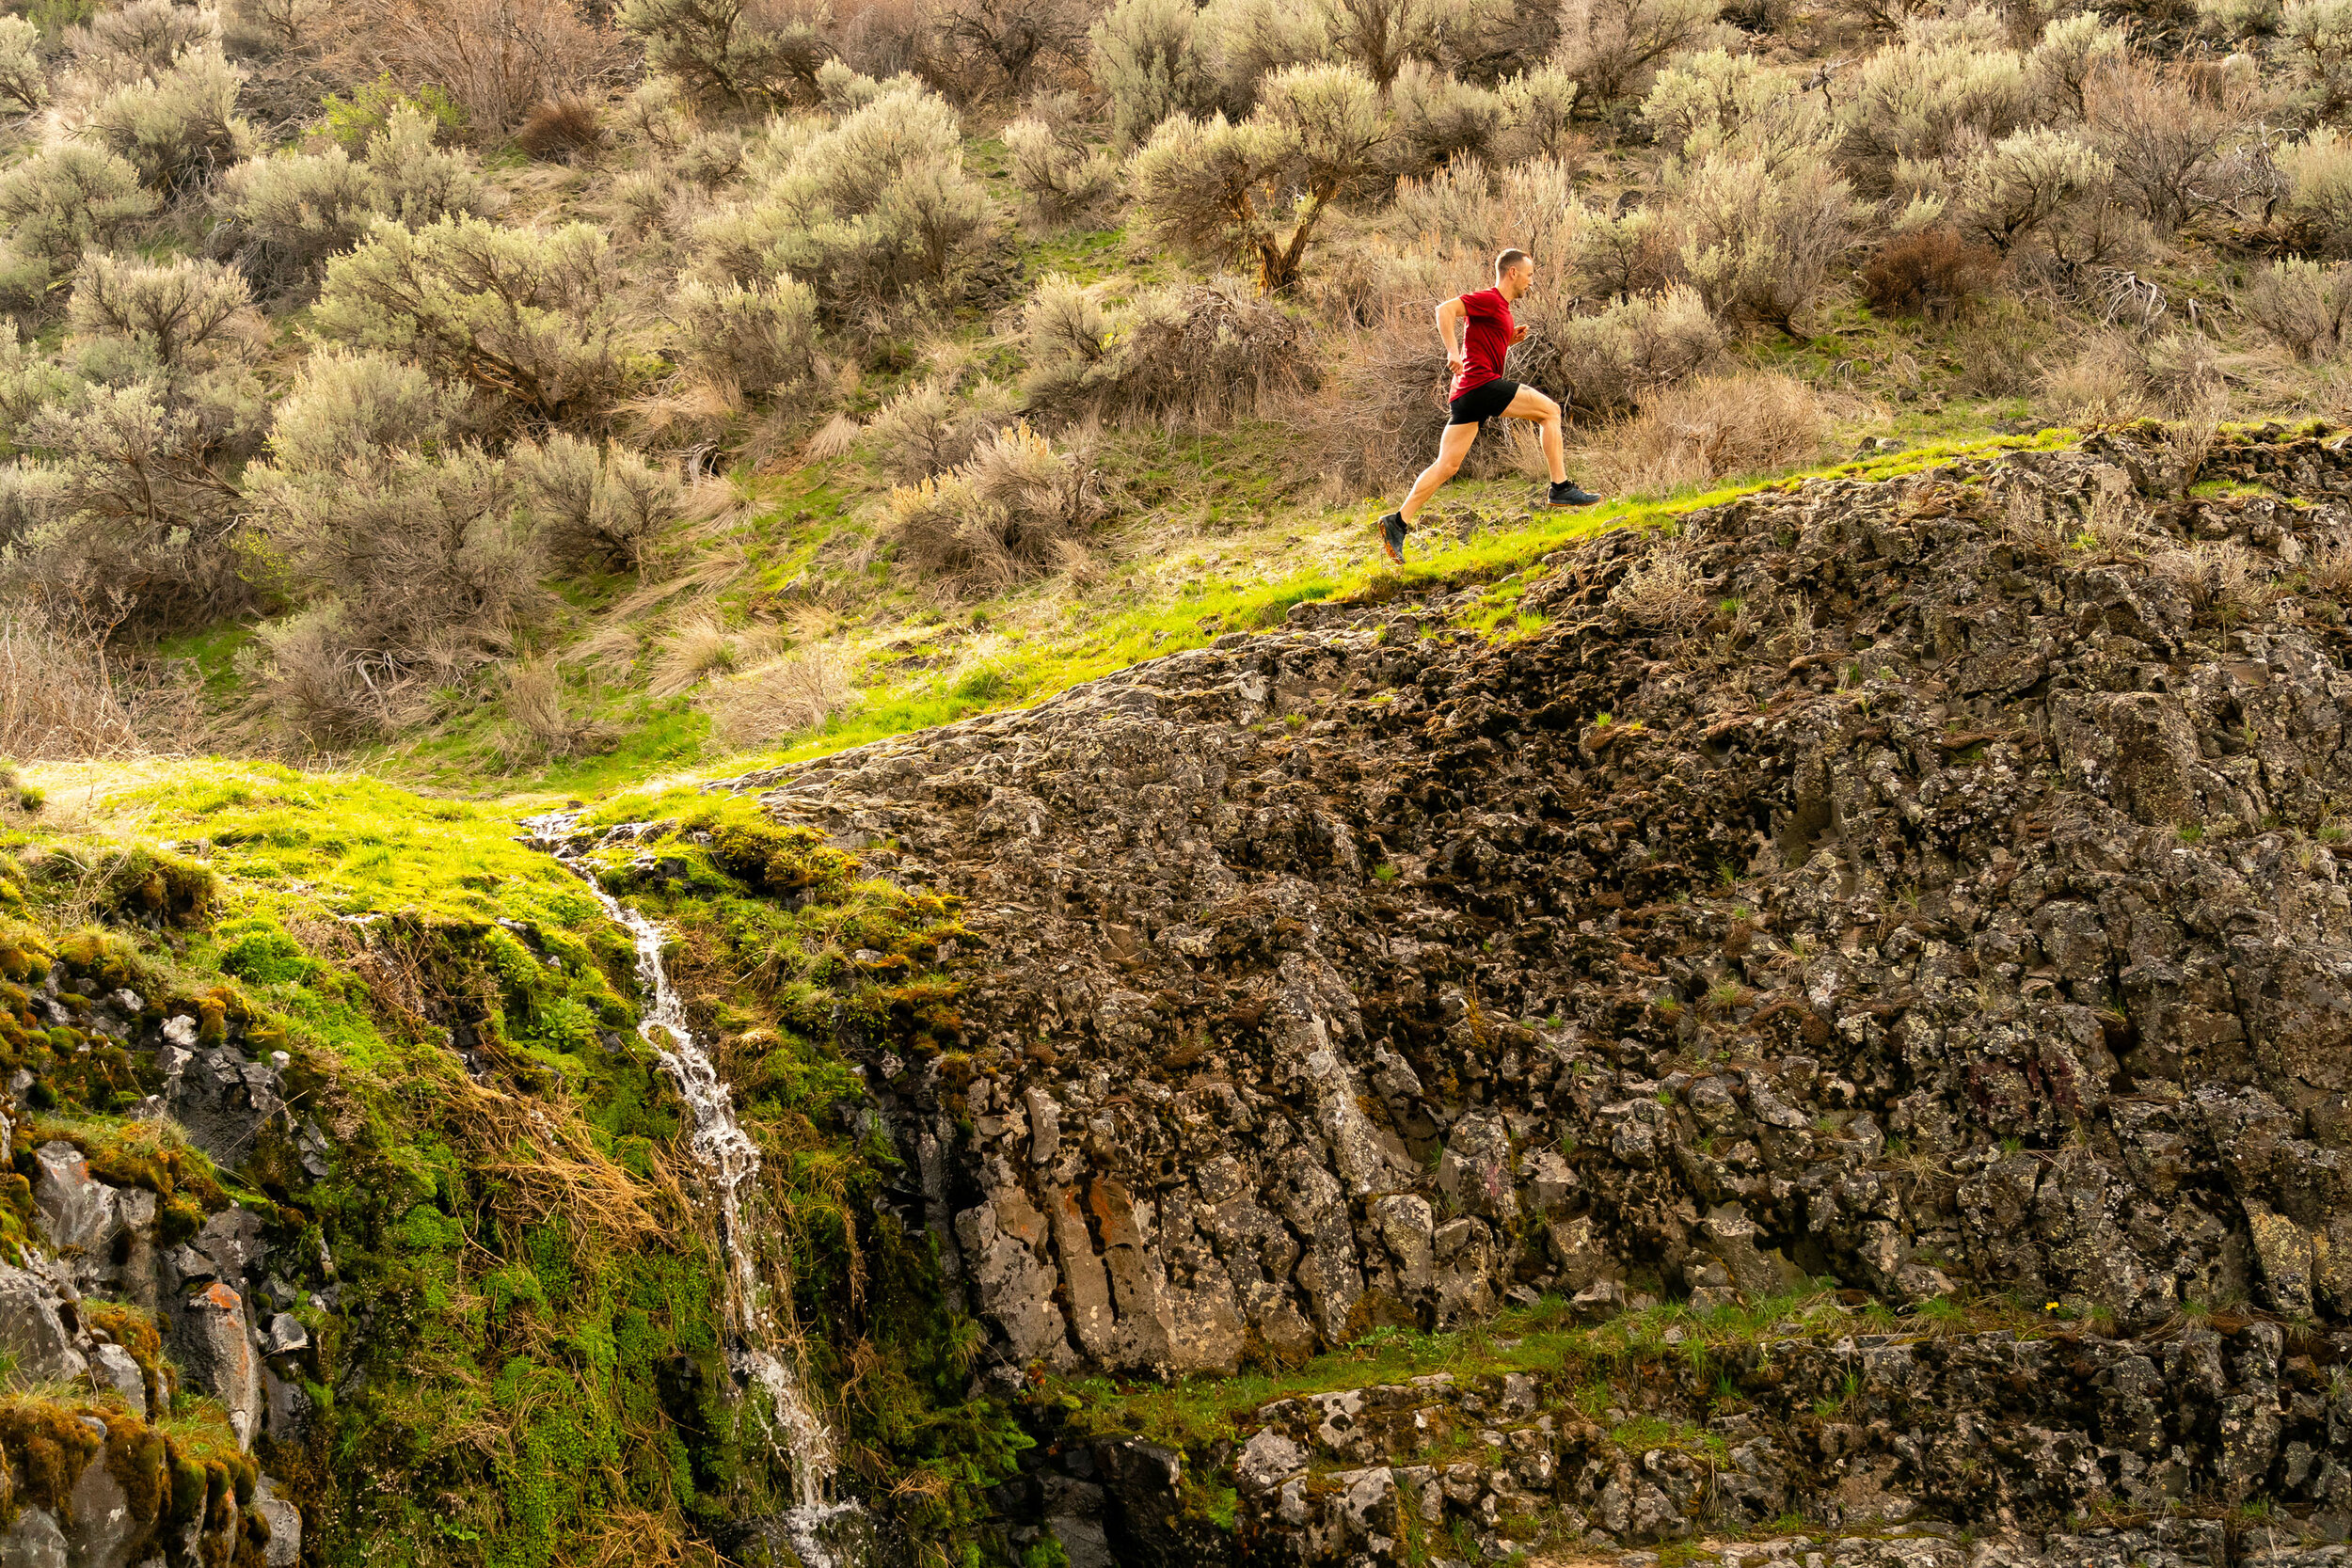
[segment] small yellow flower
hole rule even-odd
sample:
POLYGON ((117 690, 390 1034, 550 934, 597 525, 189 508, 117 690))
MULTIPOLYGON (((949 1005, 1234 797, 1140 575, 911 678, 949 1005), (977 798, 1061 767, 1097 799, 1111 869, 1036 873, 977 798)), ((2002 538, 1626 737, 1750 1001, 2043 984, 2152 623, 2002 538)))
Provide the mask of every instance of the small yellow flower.
POLYGON ((2045 1304, 2045 1310, 2054 1312, 2059 1309, 2060 1303, 2053 1301, 2045 1304))

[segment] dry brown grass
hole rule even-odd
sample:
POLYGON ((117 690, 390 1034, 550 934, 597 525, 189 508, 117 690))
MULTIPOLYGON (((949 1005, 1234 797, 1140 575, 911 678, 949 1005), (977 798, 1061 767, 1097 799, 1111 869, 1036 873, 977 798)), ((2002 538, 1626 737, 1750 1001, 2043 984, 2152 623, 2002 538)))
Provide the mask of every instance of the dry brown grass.
POLYGON ((1708 615, 1711 602, 1682 541, 1661 541, 1613 587, 1606 601, 1610 609, 1637 625, 1666 630, 1688 630, 1708 615))
POLYGON ((843 414, 835 414, 808 441, 804 454, 809 461, 824 461, 847 455, 852 450, 864 428, 857 420, 843 414))
POLYGON ((591 754, 611 745, 616 735, 611 726, 578 714, 565 693, 560 672, 551 661, 532 659, 516 662, 507 672, 506 713, 508 724, 500 743, 511 761, 521 762, 558 759, 591 754))
POLYGON ((712 676, 744 672, 773 651, 777 633, 772 626, 726 629, 713 614, 703 612, 686 615, 660 641, 648 690, 660 699, 683 695, 712 676))
POLYGON ((829 645, 807 645, 772 657, 715 688, 703 705, 719 734, 732 745, 758 746, 819 725, 855 701, 850 661, 839 650, 829 645))
POLYGON ((1818 396, 1804 384, 1780 373, 1702 378, 1652 392, 1635 415, 1610 427, 1599 451, 1603 480, 1613 491, 1658 494, 1736 476, 1754 476, 1818 460, 1823 452, 1831 422, 1818 396))
POLYGON ((2159 551, 2148 558, 2151 574, 2184 589, 2195 604, 2232 623, 2259 616, 2280 591, 2279 586, 2262 571, 2260 562, 2241 540, 2201 541, 2159 551))
POLYGON ((2338 536, 2325 543, 2315 551, 2306 576, 2309 586, 2321 592, 2342 596, 2352 596, 2352 537, 2338 536))

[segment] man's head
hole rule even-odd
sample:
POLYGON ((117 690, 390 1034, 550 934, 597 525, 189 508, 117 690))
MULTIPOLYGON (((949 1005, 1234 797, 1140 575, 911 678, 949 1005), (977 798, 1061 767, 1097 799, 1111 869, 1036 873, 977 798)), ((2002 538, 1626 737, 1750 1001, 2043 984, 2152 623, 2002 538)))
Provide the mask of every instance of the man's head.
POLYGON ((1515 247, 1503 249, 1495 261, 1495 285, 1506 299, 1515 300, 1524 294, 1532 283, 1534 265, 1532 258, 1525 252, 1515 247))

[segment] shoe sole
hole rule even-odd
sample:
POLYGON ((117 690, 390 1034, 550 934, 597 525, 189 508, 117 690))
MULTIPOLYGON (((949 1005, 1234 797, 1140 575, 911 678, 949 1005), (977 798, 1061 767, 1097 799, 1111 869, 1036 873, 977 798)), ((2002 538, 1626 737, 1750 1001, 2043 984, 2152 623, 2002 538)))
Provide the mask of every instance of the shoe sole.
POLYGON ((1535 503, 1540 507, 1548 509, 1578 509, 1598 504, 1605 498, 1595 497, 1590 499, 1581 501, 1553 500, 1548 498, 1541 499, 1535 503))

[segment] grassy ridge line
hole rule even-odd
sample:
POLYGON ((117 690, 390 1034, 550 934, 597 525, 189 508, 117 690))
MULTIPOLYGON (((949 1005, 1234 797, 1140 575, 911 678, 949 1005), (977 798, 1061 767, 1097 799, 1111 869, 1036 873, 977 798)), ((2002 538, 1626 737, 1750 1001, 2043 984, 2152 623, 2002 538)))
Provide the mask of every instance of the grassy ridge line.
MULTIPOLYGON (((1109 617, 1068 643, 1025 652, 976 672, 948 691, 918 691, 866 705, 791 746, 738 753, 714 766, 696 767, 607 799, 596 811, 597 820, 620 821, 673 815, 708 780, 818 758, 986 713, 1037 705, 1075 687, 1156 658, 1208 645, 1230 631, 1277 627, 1291 606, 1304 602, 1376 603, 1497 580, 1534 565, 1544 556, 1580 539, 1616 529, 1661 526, 1687 514, 1767 491, 1790 489, 1809 480, 1845 478, 1876 482, 1903 477, 1943 463, 2016 450, 2058 450, 2080 438, 2074 428, 2053 427, 2032 436, 1999 436, 1931 443, 1895 453, 1655 500, 1615 500, 1581 513, 1537 513, 1531 523, 1459 541, 1431 532, 1423 554, 1398 569, 1376 558, 1353 573, 1309 569, 1256 584, 1226 584, 1171 603, 1147 605, 1109 617)), ((1454 499, 1492 506, 1497 493, 1523 488, 1516 480, 1453 488, 1454 499)), ((556 797, 536 792, 518 798, 535 811, 556 797)))

